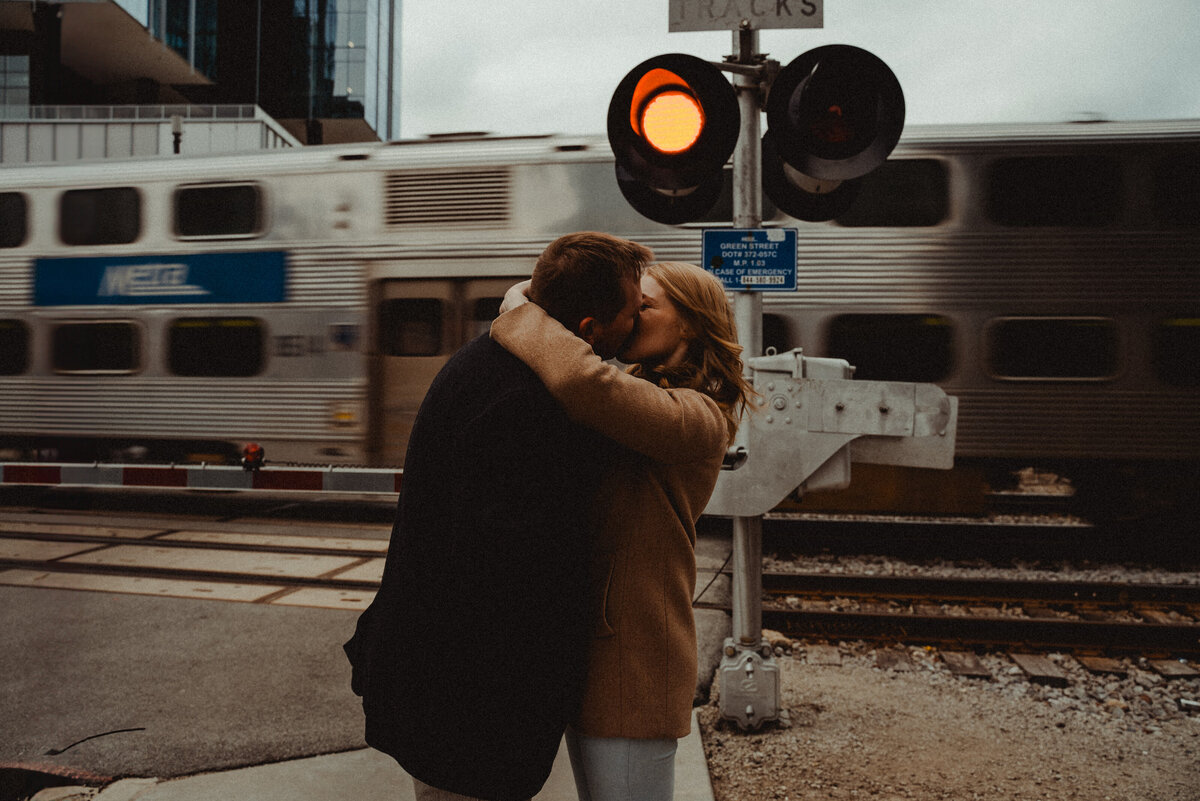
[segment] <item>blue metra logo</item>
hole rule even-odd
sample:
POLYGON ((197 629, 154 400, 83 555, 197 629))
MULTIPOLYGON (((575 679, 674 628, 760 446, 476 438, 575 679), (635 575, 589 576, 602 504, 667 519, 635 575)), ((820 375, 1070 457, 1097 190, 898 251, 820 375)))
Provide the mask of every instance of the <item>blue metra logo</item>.
POLYGON ((225 303, 277 303, 286 300, 286 254, 282 252, 254 252, 193 254, 187 255, 36 259, 34 265, 34 302, 35 306, 136 304, 225 303))
POLYGON ((190 266, 185 263, 169 264, 132 264, 108 265, 103 274, 98 292, 98 298, 139 298, 163 296, 173 296, 195 298, 212 295, 210 291, 199 285, 187 283, 190 266))

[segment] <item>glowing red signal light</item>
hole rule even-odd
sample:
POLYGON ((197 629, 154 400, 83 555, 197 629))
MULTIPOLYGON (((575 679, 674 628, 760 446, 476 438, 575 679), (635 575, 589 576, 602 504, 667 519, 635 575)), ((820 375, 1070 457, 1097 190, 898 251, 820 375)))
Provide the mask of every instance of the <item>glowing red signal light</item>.
POLYGON ((676 73, 660 67, 648 70, 640 77, 633 91, 630 107, 630 124, 633 131, 644 138, 649 145, 664 154, 674 154, 686 151, 701 137, 705 122, 703 107, 686 80, 676 73))
POLYGON ((692 95, 679 91, 666 91, 652 98, 642 112, 642 129, 647 142, 659 151, 666 153, 679 153, 688 149, 698 140, 704 125, 704 112, 692 95))

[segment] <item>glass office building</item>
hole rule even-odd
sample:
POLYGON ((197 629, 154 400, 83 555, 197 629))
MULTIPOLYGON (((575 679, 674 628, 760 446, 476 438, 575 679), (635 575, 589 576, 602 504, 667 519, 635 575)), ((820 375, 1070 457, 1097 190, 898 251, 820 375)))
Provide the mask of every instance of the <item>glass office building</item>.
POLYGON ((0 101, 5 105, 155 103, 256 104, 302 141, 310 143, 391 139, 399 137, 400 0, 67 0, 55 1, 0 0, 0 101), (92 49, 68 39, 87 35, 88 21, 101 18, 106 9, 125 19, 120 40, 109 38, 106 64, 80 62, 92 49), (165 45, 182 59, 166 74, 134 73, 132 55, 165 45), (133 36, 140 27, 159 41, 133 36), (114 79, 113 71, 124 62, 126 75, 114 79))
MULTIPOLYGON (((147 30, 185 58, 197 70, 214 81, 217 102, 253 102, 284 123, 301 139, 310 142, 370 138, 393 139, 399 135, 398 91, 399 87, 399 0, 145 0, 147 30)), ((130 8, 138 5, 137 0, 124 0, 130 8)))
POLYGON ((49 0, 0 0, 0 101, 5 119, 29 118, 38 107, 72 106, 77 107, 189 102, 186 93, 193 86, 209 84, 209 80, 145 33, 149 15, 148 0, 62 0, 56 3, 49 0))
POLYGON ((217 0, 118 0, 136 18, 143 22, 153 35, 187 60, 194 69, 212 79, 216 67, 218 4, 217 0), (145 19, 140 15, 144 5, 145 19))
POLYGON ((19 108, 27 107, 30 103, 30 56, 26 54, 10 54, 0 53, 0 106, 19 108))

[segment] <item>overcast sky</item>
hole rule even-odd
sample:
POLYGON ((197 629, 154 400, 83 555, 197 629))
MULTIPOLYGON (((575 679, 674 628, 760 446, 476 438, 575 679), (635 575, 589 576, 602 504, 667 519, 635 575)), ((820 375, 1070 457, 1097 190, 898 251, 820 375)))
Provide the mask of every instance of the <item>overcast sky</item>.
MULTIPOLYGON (((763 30, 759 49, 784 64, 812 47, 834 43, 852 44, 874 52, 892 68, 904 89, 908 124, 1061 121, 1099 116, 1119 120, 1200 118, 1200 0, 824 0, 824 28, 807 30, 763 30)), ((716 62, 733 51, 731 32, 667 33, 669 0, 403 0, 401 132, 406 139, 439 132, 485 131, 497 134, 604 133, 607 105, 619 80, 643 59, 664 52, 683 52, 716 62)))

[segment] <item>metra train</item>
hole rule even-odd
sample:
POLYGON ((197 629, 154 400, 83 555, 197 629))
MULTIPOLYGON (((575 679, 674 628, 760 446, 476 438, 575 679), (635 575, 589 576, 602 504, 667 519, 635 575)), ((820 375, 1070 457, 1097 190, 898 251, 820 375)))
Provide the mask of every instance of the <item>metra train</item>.
MULTIPOLYGON (((728 226, 732 211, 726 198, 705 221, 673 228, 644 220, 620 197, 606 140, 591 137, 445 138, 416 142, 315 147, 285 152, 3 168, 0 172, 0 460, 232 462, 249 440, 262 444, 270 462, 400 465, 414 414, 432 377, 459 345, 487 328, 506 286, 528 275, 544 244, 562 233, 586 229, 612 232, 646 243, 662 259, 700 260, 703 227, 728 226)), ((956 504, 1027 466, 1068 476, 1081 493, 1123 504, 1149 491, 1168 503, 1200 496, 1200 121, 910 128, 886 164, 870 175, 850 212, 828 223, 798 223, 764 202, 765 225, 798 228, 798 290, 764 295, 764 345, 846 358, 863 378, 935 382, 960 399, 957 469, 950 475, 890 474, 887 487, 855 481, 859 496, 907 510, 956 504)))

